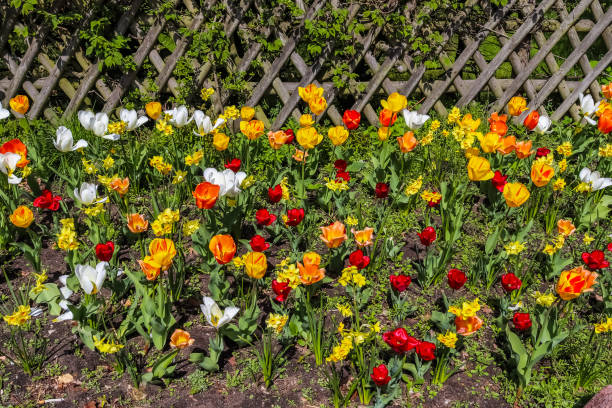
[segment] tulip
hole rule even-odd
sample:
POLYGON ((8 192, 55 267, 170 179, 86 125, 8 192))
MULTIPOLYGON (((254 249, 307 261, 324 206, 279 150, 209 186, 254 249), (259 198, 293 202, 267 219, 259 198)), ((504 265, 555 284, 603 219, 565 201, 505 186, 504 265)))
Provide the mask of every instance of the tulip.
POLYGON ((375 194, 377 198, 379 198, 383 199, 388 197, 389 193, 389 184, 380 182, 376 184, 375 189, 375 194))
POLYGON ((151 241, 149 248, 150 255, 146 256, 144 260, 139 260, 138 262, 143 272, 148 280, 153 280, 157 278, 162 271, 167 271, 172 264, 173 259, 177 252, 176 251, 174 243, 171 239, 165 238, 156 238, 151 241))
POLYGON ((239 171, 241 164, 241 160, 237 158, 234 158, 226 163, 224 166, 227 169, 229 169, 236 173, 237 172, 239 171))
POLYGON ((252 107, 247 106, 243 106, 240 112, 240 116, 242 121, 249 121, 254 117, 255 113, 255 109, 252 107))
POLYGON ((584 168, 579 172, 579 177, 582 182, 590 185, 592 191, 597 191, 605 188, 612 185, 612 179, 608 178, 604 178, 600 176, 600 173, 596 171, 592 172, 589 168, 584 168))
POLYGON ((192 132, 196 135, 203 136, 213 132, 225 123, 225 119, 219 117, 213 125, 210 117, 205 114, 200 110, 196 110, 192 116, 192 120, 195 122, 197 131, 192 132))
POLYGON ((612 109, 608 109, 603 112, 599 118, 598 124, 598 128, 603 134, 607 134, 611 132, 612 130, 612 109))
POLYGON ((28 228, 32 223, 34 219, 33 213, 28 207, 24 206, 18 206, 9 217, 11 223, 17 227, 22 228, 28 228))
POLYGON ((193 117, 189 119, 189 114, 187 109, 183 104, 170 110, 163 112, 167 115, 171 115, 170 116, 169 122, 177 127, 182 127, 188 124, 192 121, 193 117))
POLYGON ((62 152, 74 151, 78 149, 86 148, 89 144, 84 140, 80 138, 75 145, 74 142, 72 132, 67 128, 61 125, 56 131, 56 138, 53 143, 56 149, 62 152))
POLYGON ((102 286, 106 277, 107 272, 108 262, 99 262, 95 268, 88 265, 81 265, 79 264, 75 265, 75 274, 82 288, 87 295, 96 294, 102 286))
POLYGON ((524 184, 517 182, 512 183, 507 183, 504 188, 503 193, 506 203, 510 207, 518 207, 525 203, 530 196, 529 191, 524 184))
POLYGON ((475 316, 467 317, 463 318, 459 316, 456 316, 455 321, 456 333, 464 336, 468 336, 474 333, 482 326, 483 322, 479 317, 475 316))
POLYGON ((285 221, 286 225, 291 226, 295 226, 299 225, 304 218, 305 213, 303 208, 298 208, 300 209, 291 209, 287 211, 287 220, 285 221))
POLYGON ((378 128, 377 134, 380 141, 384 141, 388 139, 391 133, 391 129, 388 127, 383 127, 385 126, 378 128))
POLYGON ((522 141, 516 142, 515 147, 515 152, 516 156, 520 159, 523 159, 528 157, 532 155, 535 151, 531 150, 532 146, 532 141, 530 140, 528 141, 522 141))
POLYGON ((468 174, 469 179, 473 181, 483 181, 492 179, 494 177, 494 173, 491 171, 490 162, 486 158, 478 156, 473 156, 469 161, 467 166, 468 174))
POLYGON ((10 111, 4 108, 3 107, 0 101, 0 120, 2 120, 8 118, 10 115, 10 111))
POLYGON ((503 274, 501 278, 501 282, 502 286, 506 292, 511 292, 517 290, 521 287, 522 283, 522 281, 514 274, 510 272, 510 273, 503 274))
POLYGON ((515 150, 516 144, 516 137, 514 136, 507 136, 509 137, 502 138, 499 140, 499 144, 497 150, 500 153, 504 155, 508 154, 515 150))
POLYGON ((534 130, 537 125, 539 121, 540 116, 537 110, 533 110, 526 116, 523 122, 524 126, 528 128, 530 130, 534 130))
POLYGON ((399 274, 401 275, 390 275, 389 277, 390 283, 395 290, 401 293, 407 289, 411 283, 411 279, 410 276, 399 274))
POLYGON ((334 146, 338 146, 343 144, 347 139, 349 135, 349 132, 342 126, 334 126, 336 127, 331 127, 328 132, 328 136, 334 146))
POLYGON ((381 387, 387 385, 391 379, 389 375, 387 367, 383 363, 378 366, 373 368, 372 374, 370 375, 373 381, 377 386, 381 387))
POLYGON ((129 230, 133 233, 142 233, 148 229, 148 221, 140 214, 134 213, 127 216, 128 223, 127 224, 129 230))
POLYGON ((276 215, 272 214, 269 213, 267 209, 261 209, 256 212, 255 216, 257 224, 261 226, 268 226, 272 224, 276 219, 276 215))
POLYGON ((391 110, 393 113, 397 113, 405 109, 407 105, 407 97, 396 92, 394 92, 390 95, 389 95, 386 101, 384 100, 380 102, 383 108, 391 110))
POLYGON ((327 103, 325 98, 323 97, 313 98, 309 103, 309 107, 312 112, 316 115, 320 115, 324 112, 327 107, 327 103))
POLYGON ((459 124, 464 131, 471 132, 475 132, 479 128, 481 121, 480 119, 473 119, 472 115, 468 113, 468 114, 464 115, 464 116, 459 123, 459 124))
POLYGON ((0 154, 4 154, 11 153, 19 155, 20 159, 15 165, 18 168, 23 168, 30 162, 27 159, 27 148, 19 139, 15 138, 6 142, 0 146, 0 154))
POLYGON ((563 237, 567 237, 571 235, 575 232, 576 228, 571 221, 572 220, 560 219, 557 224, 559 234, 565 236, 563 237))
POLYGON ((550 150, 550 149, 542 147, 543 148, 538 148, 536 151, 536 158, 545 157, 549 155, 551 151, 550 150))
POLYGON ((313 127, 309 127, 305 128, 300 128, 297 132, 296 138, 298 142, 304 149, 308 150, 313 148, 317 145, 323 140, 323 136, 317 132, 317 130, 313 127))
POLYGON ((213 208, 219 196, 220 186, 209 182, 202 182, 197 185, 195 191, 191 192, 196 201, 196 206, 201 209, 209 209, 213 208))
POLYGON ((300 274, 300 278, 301 282, 305 285, 311 285, 321 280, 325 277, 325 269, 320 268, 321 257, 317 253, 313 252, 306 252, 303 257, 303 264, 297 261, 297 266, 300 274))
POLYGON ((23 95, 18 95, 10 99, 9 104, 11 108, 12 109, 16 112, 22 115, 25 115, 29 108, 29 100, 27 96, 23 95))
POLYGON ((516 96, 512 98, 511 99, 508 104, 508 110, 511 116, 520 116, 527 108, 527 103, 524 97, 516 96))
POLYGON ((606 85, 602 85, 601 87, 601 91, 604 97, 610 100, 612 100, 612 82, 611 82, 606 85))
POLYGON ((98 243, 95 248, 96 257, 97 257, 99 261, 108 262, 112 258, 115 248, 113 241, 108 241, 104 244, 102 243, 98 243))
POLYGON ((303 151, 296 148, 295 152, 292 156, 293 159, 299 162, 303 162, 308 155, 307 151, 303 151))
POLYGON ((175 329, 170 338, 170 344, 171 348, 175 348, 180 350, 192 345, 196 339, 191 338, 190 334, 186 331, 179 329, 175 329))
POLYGON ((507 121, 507 115, 500 115, 496 112, 494 112, 489 120, 490 128, 490 132, 496 133, 500 136, 504 136, 507 132, 508 128, 506 121, 507 121))
POLYGON ((343 115, 342 119, 344 124, 348 130, 353 130, 357 129, 360 123, 361 118, 361 114, 357 111, 353 110, 346 110, 343 115))
POLYGON ((267 268, 267 259, 265 255, 261 252, 249 252, 244 258, 245 269, 248 276, 254 279, 261 279, 265 275, 267 268))
POLYGON ((500 139, 500 135, 494 132, 490 132, 485 135, 479 138, 480 145, 484 153, 490 153, 495 152, 499 144, 500 139))
POLYGON ((234 171, 227 169, 221 172, 213 168, 208 168, 204 170, 204 179, 208 182, 216 185, 220 187, 219 194, 220 197, 227 196, 234 199, 241 191, 240 186, 246 177, 246 173, 242 172, 234 173, 234 171))
POLYGON ((416 130, 420 128, 430 119, 430 115, 420 114, 415 111, 410 111, 405 108, 402 112, 405 122, 408 128, 412 130, 416 130))
POLYGON ((92 131, 95 135, 111 141, 116 141, 120 139, 120 134, 107 134, 108 129, 109 119, 107 114, 103 112, 98 113, 94 113, 90 111, 78 111, 78 118, 82 126, 87 130, 92 131))
POLYGON ((347 238, 345 225, 338 220, 329 226, 324 227, 320 227, 322 232, 321 238, 328 248, 336 248, 340 246, 347 238))
POLYGON ((272 148, 276 150, 280 149, 283 145, 285 145, 289 137, 284 131, 280 130, 279 131, 273 132, 272 131, 268 132, 268 137, 269 143, 272 148))
POLYGON ((217 329, 226 324, 230 322, 239 311, 241 309, 231 306, 222 311, 213 299, 209 297, 203 297, 203 304, 200 305, 202 311, 206 319, 209 324, 217 329))
POLYGON ((417 144, 417 140, 414 135, 415 134, 411 131, 407 131, 402 137, 398 137, 397 139, 400 149, 401 153, 407 153, 411 151, 415 148, 417 144))
POLYGON ((302 114, 299 119, 299 125, 304 128, 311 127, 315 122, 311 114, 302 114))
POLYGON ((387 127, 392 126, 395 122, 397 118, 397 113, 395 113, 388 109, 382 109, 380 113, 379 114, 379 120, 381 124, 383 127, 387 127))
POLYGON ((382 337, 385 342, 397 353, 401 353, 409 351, 417 347, 420 341, 413 337, 408 335, 404 328, 397 328, 395 330, 383 333, 382 337))
POLYGON ((349 257, 349 261, 350 265, 354 266, 359 270, 363 269, 368 266, 370 262, 370 258, 369 257, 364 255, 362 251, 359 249, 350 254, 349 257))
POLYGON ((74 194, 75 198, 82 204, 86 205, 90 205, 100 203, 107 201, 107 197, 97 200, 97 185, 85 182, 84 181, 81 185, 80 189, 75 189, 74 194))
POLYGON ((436 349, 435 344, 427 341, 422 341, 417 345, 415 350, 417 354, 422 360, 426 361, 430 361, 436 358, 434 353, 436 349))
POLYGON ((67 281, 68 275, 61 275, 58 279, 63 286, 59 287, 61 298, 58 303, 58 305, 64 313, 53 319, 53 322, 59 322, 67 320, 72 320, 74 316, 67 306, 72 305, 68 300, 73 293, 73 291, 67 287, 67 281))
POLYGON ((145 110, 147 114, 151 119, 156 120, 160 118, 162 110, 161 103, 157 102, 150 102, 145 105, 145 110))
POLYGON ((231 235, 215 235, 211 240, 209 244, 209 248, 218 263, 223 265, 229 263, 233 258, 236 252, 236 245, 231 235))
POLYGON ((562 300, 571 300, 577 298, 584 292, 589 292, 593 290, 592 286, 596 283, 597 273, 589 271, 580 266, 573 269, 562 272, 556 286, 556 290, 562 300))
POLYGON ((523 313, 515 312, 513 318, 513 322, 516 329, 520 331, 524 331, 529 329, 532 325, 532 321, 531 321, 529 313, 523 313))
POLYGON ((431 245, 436 239, 436 233, 435 229, 431 226, 427 226, 422 232, 418 233, 417 234, 422 244, 422 245, 427 246, 431 245))
POLYGON ((12 153, 0 153, 0 171, 1 171, 8 176, 8 184, 19 184, 23 179, 18 177, 13 174, 17 167, 17 165, 20 161, 22 157, 18 154, 12 153))
POLYGON ((597 110, 599 103, 595 104, 592 96, 590 95, 585 96, 585 95, 581 93, 579 94, 580 110, 582 113, 585 120, 591 125, 595 125, 596 123, 591 117, 597 110))
POLYGON ((120 120, 126 124, 126 130, 130 131, 135 129, 139 127, 148 121, 148 118, 145 116, 138 116, 137 112, 134 110, 121 109, 119 114, 120 120))
POLYGON ((450 269, 447 275, 449 285, 452 289, 457 290, 461 288, 467 282, 467 278, 465 274, 461 270, 452 268, 454 269, 450 269))
POLYGON ((240 123, 240 130, 250 141, 255 140, 259 138, 264 132, 264 125, 262 121, 258 120, 252 120, 247 122, 242 120, 240 123))
POLYGON ((287 139, 285 143, 286 144, 290 144, 294 142, 295 137, 294 133, 292 129, 288 129, 284 131, 287 136, 287 139))
POLYGON ((534 130, 537 133, 544 134, 542 133, 547 133, 550 128, 552 124, 551 119, 546 116, 541 116, 539 119, 537 124, 534 130))
POLYGON ((129 180, 127 177, 123 179, 117 177, 112 179, 109 185, 109 188, 117 192, 120 196, 124 196, 128 191, 129 185, 129 180))
POLYGON ((372 237, 374 229, 370 227, 360 230, 350 229, 355 239, 356 245, 361 248, 372 245, 372 237))
POLYGON ((271 203, 278 203, 282 198, 283 194, 283 190, 281 184, 277 185, 273 188, 268 188, 268 197, 271 203))
POLYGON ((542 187, 547 185, 554 175, 554 169, 546 163, 542 163, 534 162, 531 169, 531 179, 534 184, 538 187, 542 187))
POLYGON ((223 151, 227 149, 229 144, 230 138, 223 133, 214 133, 213 138, 213 145, 217 151, 223 151))
POLYGON ((583 252, 581 257, 583 261, 589 269, 594 269, 594 270, 606 268, 611 264, 605 259, 605 255, 603 251, 599 250, 595 250, 590 253, 586 252, 583 252))
POLYGON ((324 89, 319 87, 312 83, 303 88, 298 86, 298 93, 301 98, 307 103, 314 99, 321 97, 323 95, 324 89))
POLYGON ((495 171, 494 177, 491 180, 491 181, 493 185, 498 191, 503 193, 505 185, 507 184, 507 180, 508 176, 506 174, 505 176, 499 171, 495 171))
POLYGON ((278 302, 284 302, 287 298, 292 289, 291 288, 288 283, 289 282, 278 282, 275 278, 272 282, 271 287, 276 296, 275 300, 278 302))
POLYGON ((58 203, 62 200, 60 196, 53 196, 52 192, 46 189, 42 191, 41 196, 37 197, 33 202, 33 206, 38 208, 47 209, 51 211, 58 211, 60 204, 58 203))
POLYGON ((270 244, 264 240, 266 239, 260 235, 256 235, 252 237, 252 238, 249 242, 250 245, 252 250, 256 252, 262 252, 269 249, 270 248, 270 244))

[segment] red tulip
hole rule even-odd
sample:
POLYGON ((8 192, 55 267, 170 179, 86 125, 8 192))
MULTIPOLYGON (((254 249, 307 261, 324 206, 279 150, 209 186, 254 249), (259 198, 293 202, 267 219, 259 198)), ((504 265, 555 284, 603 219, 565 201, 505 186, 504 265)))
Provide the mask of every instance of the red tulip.
POLYGON ((336 180, 341 179, 342 179, 347 182, 350 181, 350 176, 348 172, 344 171, 337 171, 336 176, 336 180))
POLYGON ((33 206, 44 209, 48 209, 52 211, 57 211, 59 208, 59 202, 63 199, 59 196, 53 196, 52 192, 46 189, 42 191, 41 196, 37 197, 33 202, 33 206))
POLYGON ((363 269, 368 266, 370 262, 370 258, 369 257, 364 255, 362 251, 359 249, 350 254, 349 256, 349 260, 350 264, 356 267, 360 270, 363 269))
POLYGON ((447 275, 448 279, 448 284, 452 289, 457 290, 461 288, 467 282, 467 278, 465 274, 461 270, 452 268, 454 269, 450 269, 447 275))
MULTIPOLYGON (((605 258, 605 253, 600 250, 595 250, 590 253, 586 252, 582 252, 582 258, 583 262, 587 265, 589 269, 593 269, 594 270, 606 268, 609 266, 609 262, 605 258)), ((610 245, 607 246, 610 247, 610 245)))
POLYGON ((436 198, 434 198, 427 203, 428 207, 434 207, 438 206, 441 201, 442 197, 440 196, 436 198))
POLYGON ((417 233, 418 237, 419 235, 420 240, 423 245, 428 246, 432 244, 436 239, 436 232, 434 228, 430 226, 427 226, 421 233, 417 233))
POLYGON ((520 288, 522 284, 522 281, 514 274, 510 272, 503 275, 502 275, 501 279, 501 283, 503 287, 506 292, 511 292, 520 288))
POLYGON ((384 364, 380 364, 379 366, 373 367, 373 371, 371 375, 372 380, 377 386, 381 387, 387 385, 392 378, 388 375, 388 369, 384 364))
POLYGON ((548 156, 549 153, 550 155, 550 149, 542 147, 543 148, 538 148, 536 152, 536 158, 548 156))
POLYGON ((288 284, 288 282, 279 282, 275 279, 274 278, 271 285, 272 289, 276 296, 275 300, 279 302, 284 302, 287 298, 292 289, 291 288, 288 284))
POLYGON ((436 349, 435 344, 427 341, 421 341, 416 347, 416 352, 421 359, 425 361, 430 361, 436 358, 434 353, 436 349))
POLYGON ((357 129, 360 123, 361 118, 361 114, 357 111, 353 110, 346 110, 343 115, 343 122, 347 128, 347 129, 352 130, 357 129))
POLYGON ((401 275, 390 275, 389 279, 391 284, 396 291, 401 292, 405 291, 409 286, 411 284, 411 280, 410 276, 399 274, 401 275))
POLYGON ((286 141, 285 142, 286 145, 289 144, 293 143, 295 137, 294 133, 292 129, 288 129, 284 131, 287 136, 288 136, 286 141))
POLYGON ((532 324, 529 313, 522 313, 516 312, 513 317, 513 322, 516 329, 520 331, 524 331, 530 328, 531 328, 532 324))
POLYGON ((334 162, 334 167, 338 172, 342 172, 346 171, 347 166, 347 162, 345 160, 339 159, 334 162))
POLYGON ((607 250, 611 252, 612 252, 612 242, 607 245, 607 250))
POLYGON ((282 198, 283 193, 281 185, 277 185, 273 188, 268 188, 268 196, 271 203, 278 203, 282 198))
POLYGON ((230 169, 234 172, 238 172, 240 168, 241 164, 241 160, 237 158, 235 158, 225 164, 225 168, 230 169))
POLYGON ((494 176, 491 180, 491 181, 493 185, 498 191, 503 193, 504 188, 507 183, 507 181, 508 175, 504 176, 500 171, 495 171, 494 176))
POLYGON ((400 353, 409 351, 417 347, 420 341, 413 337, 408 335, 404 328, 399 328, 392 331, 387 332, 383 333, 382 338, 396 353, 400 353))
POLYGON ((259 235, 254 235, 250 241, 250 244, 252 251, 257 252, 262 252, 270 248, 270 244, 265 241, 265 240, 266 239, 259 235))
POLYGON ((300 224, 304 218, 305 212, 304 214, 304 209, 300 208, 301 209, 292 209, 288 210, 287 214, 287 218, 286 225, 291 226, 296 226, 300 224))
POLYGON ((257 224, 261 226, 268 226, 272 224, 276 219, 276 215, 272 214, 269 213, 267 209, 261 209, 256 212, 255 216, 257 224))
POLYGON ((96 256, 100 261, 107 262, 112 258, 115 249, 114 244, 112 241, 108 241, 104 244, 100 243, 96 245, 95 249, 96 255, 96 256))
POLYGON ((389 185, 381 182, 376 184, 375 190, 375 194, 377 198, 379 198, 383 199, 388 197, 389 191, 389 185))

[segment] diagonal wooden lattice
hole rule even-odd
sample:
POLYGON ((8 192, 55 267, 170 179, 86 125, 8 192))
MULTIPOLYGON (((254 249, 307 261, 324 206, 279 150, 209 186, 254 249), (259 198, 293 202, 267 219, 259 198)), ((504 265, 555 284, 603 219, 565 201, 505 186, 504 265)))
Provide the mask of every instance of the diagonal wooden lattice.
MULTIPOLYGON (((360 111, 371 124, 378 125, 377 101, 394 91, 421 101, 419 112, 426 113, 433 109, 443 116, 448 113, 442 101, 455 100, 457 107, 466 106, 484 92, 495 97, 489 105, 490 112, 503 110, 512 96, 523 93, 528 99, 531 107, 558 120, 568 112, 576 119, 581 118, 576 102, 580 93, 589 92, 596 101, 600 99, 597 79, 612 62, 612 6, 604 9, 599 0, 581 0, 569 11, 562 0, 509 0, 505 6, 493 13, 477 34, 470 38, 458 38, 454 30, 468 14, 470 7, 490 2, 468 1, 463 12, 457 14, 434 53, 439 60, 443 73, 432 79, 423 63, 415 64, 409 44, 387 45, 381 35, 384 27, 372 25, 364 34, 354 34, 354 42, 360 45, 348 65, 349 73, 360 72, 361 78, 354 83, 353 104, 341 104, 339 90, 330 79, 329 65, 335 50, 330 41, 311 64, 298 52, 306 21, 314 19, 327 2, 323 0, 312 0, 307 7, 302 0, 297 0, 296 5, 304 11, 301 22, 290 37, 275 27, 266 27, 258 34, 271 41, 280 40, 282 47, 274 59, 266 61, 261 42, 249 42, 247 10, 261 16, 263 11, 257 1, 243 0, 233 5, 223 1, 227 11, 222 27, 228 41, 249 43, 241 56, 238 46, 231 46, 233 63, 223 69, 234 74, 252 72, 256 59, 260 77, 249 76, 245 85, 251 89, 246 105, 258 106, 265 97, 278 97, 283 104, 271 123, 261 108, 256 115, 274 129, 281 128, 291 116, 297 120, 302 112, 298 88, 313 82, 323 87, 328 105, 324 113, 315 119, 327 117, 335 124, 342 124, 342 112, 349 108, 360 111), (600 37, 608 50, 593 67, 587 53, 600 37), (556 56, 552 49, 566 38, 574 50, 564 59, 556 56), (482 50, 484 40, 499 42, 500 48, 488 62, 482 50), (523 18, 514 30, 504 26, 506 18, 513 10, 520 10, 523 18), (544 103, 556 91, 564 101, 551 113, 545 111, 544 103), (509 65, 514 77, 502 78, 497 75, 504 64, 509 65), (290 71, 300 74, 291 80, 281 79, 291 63, 290 71), (455 56, 449 54, 451 38, 458 42, 455 56), (583 75, 579 78, 567 78, 570 71, 579 69, 583 75), (559 20, 547 18, 547 12, 555 10, 559 20), (590 10, 594 21, 581 17, 590 10), (544 69, 548 71, 548 77, 534 74, 544 69), (475 77, 469 73, 468 67, 479 70, 475 77), (528 52, 533 43, 537 46, 530 57, 528 52), (369 79, 363 80, 363 70, 371 74, 369 79), (404 80, 394 80, 398 73, 403 73, 404 80)), ((32 100, 28 118, 37 118, 42 114, 52 122, 71 115, 81 108, 99 107, 106 112, 114 112, 127 92, 136 88, 144 94, 162 99, 167 94, 180 98, 184 85, 173 76, 181 58, 186 58, 194 33, 204 29, 208 12, 218 1, 208 0, 200 10, 189 0, 172 0, 174 7, 185 11, 178 25, 186 29, 184 36, 177 35, 176 26, 168 30, 168 21, 161 15, 146 21, 147 31, 142 31, 143 22, 139 18, 142 0, 134 0, 117 22, 113 31, 116 36, 130 33, 139 43, 132 57, 135 66, 117 78, 108 75, 101 60, 91 61, 85 56, 80 33, 88 28, 96 9, 96 2, 83 17, 75 33, 65 37, 56 60, 52 61, 44 50, 52 28, 44 24, 37 28, 23 55, 16 55, 9 45, 8 39, 22 17, 10 5, 0 6, 3 25, 0 31, 0 94, 4 107, 15 94, 25 92, 32 100), (167 30, 176 40, 174 49, 164 59, 160 37, 167 30), (148 84, 141 71, 144 63, 151 63, 158 76, 148 84), (57 100, 68 101, 65 105, 57 104, 57 100)), ((190 87, 196 92, 203 86, 217 87, 212 106, 218 114, 231 99, 233 93, 221 88, 214 59, 203 62, 191 58, 196 75, 190 87)), ((347 25, 366 4, 356 2, 348 7, 347 25)), ((410 2, 399 11, 408 16, 414 3, 410 2)), ((52 12, 61 9, 66 0, 56 0, 52 12)), ((337 1, 331 1, 332 7, 338 7, 337 1)))

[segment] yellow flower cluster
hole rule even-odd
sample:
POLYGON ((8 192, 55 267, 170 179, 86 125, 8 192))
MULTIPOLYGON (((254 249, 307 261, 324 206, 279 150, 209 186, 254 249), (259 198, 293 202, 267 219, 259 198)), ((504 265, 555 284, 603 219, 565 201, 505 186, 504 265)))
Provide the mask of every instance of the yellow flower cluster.
POLYGON ((423 147, 432 143, 434 138, 434 133, 431 131, 429 131, 419 142, 423 147))
POLYGON ((155 156, 150 159, 150 160, 149 164, 161 173, 161 174, 166 175, 172 170, 172 165, 164 161, 163 157, 159 156, 155 156))
POLYGON ((544 248, 543 252, 551 256, 553 255, 559 250, 563 247, 565 240, 565 236, 558 234, 553 240, 550 244, 546 244, 545 248, 544 248))
POLYGON ((172 125, 167 122, 166 116, 165 118, 157 121, 156 125, 156 129, 161 132, 168 136, 173 134, 173 130, 172 125))
POLYGON ((98 171, 95 165, 91 162, 83 158, 82 157, 82 162, 84 169, 85 173, 90 174, 94 174, 98 171))
POLYGON ((611 331, 612 331, 612 317, 607 317, 606 321, 594 325, 594 330, 596 334, 605 333, 611 331))
POLYGON ((105 210, 103 204, 104 203, 97 203, 93 205, 85 208, 83 208, 83 212, 87 215, 91 217, 95 217, 104 212, 105 210))
POLYGON ((339 344, 333 347, 332 352, 326 359, 327 362, 338 362, 344 360, 349 353, 352 349, 353 345, 353 340, 352 336, 348 335, 344 336, 339 344))
POLYGON ((567 159, 565 158, 558 163, 559 172, 562 173, 566 170, 568 165, 567 164, 567 159))
POLYGON ((583 238, 583 242, 585 245, 589 245, 593 242, 595 238, 593 237, 587 232, 588 233, 585 233, 583 238))
POLYGON ((565 189, 566 185, 566 183, 564 179, 562 178, 556 178, 553 183, 553 190, 556 191, 562 191, 565 189))
POLYGON ((124 347, 123 345, 111 342, 105 342, 104 339, 100 339, 96 336, 93 336, 94 342, 94 346, 102 353, 112 354, 117 352, 123 348, 124 347))
POLYGON ((539 305, 546 307, 550 307, 554 302, 556 300, 556 296, 554 294, 550 293, 543 294, 538 291, 535 291, 532 296, 536 299, 536 303, 539 305))
POLYGON ((599 148, 598 155, 602 157, 608 158, 612 157, 612 144, 606 144, 606 145, 599 148))
POLYGON ((282 191, 282 200, 288 201, 291 198, 290 191, 288 183, 288 179, 289 178, 285 177, 281 180, 280 184, 282 191))
POLYGON ((431 123, 430 127, 430 131, 433 132, 434 132, 440 128, 441 124, 439 120, 433 120, 431 123))
POLYGON ((337 307, 339 311, 342 315, 344 317, 349 317, 353 316, 352 310, 351 309, 349 305, 345 304, 339 304, 341 303, 337 304, 337 307))
POLYGON ((451 124, 458 123, 461 115, 460 111, 458 107, 453 107, 447 117, 447 123, 451 124))
POLYGON ((560 154, 566 157, 569 157, 572 153, 572 144, 569 142, 565 142, 563 143, 557 147, 556 151, 560 154))
POLYGON ((423 181, 423 177, 419 176, 417 179, 409 183, 405 190, 405 194, 408 196, 411 196, 417 193, 421 189, 423 181))
POLYGON ((290 288, 295 289, 301 284, 301 282, 299 271, 295 264, 290 264, 290 258, 286 258, 276 266, 277 272, 278 270, 276 280, 281 283, 287 283, 290 288))
POLYGON ((172 229, 174 224, 180 220, 179 210, 172 211, 170 208, 166 208, 165 210, 158 215, 155 221, 151 224, 153 231, 156 236, 160 236, 172 233, 172 229))
POLYGON ((31 310, 29 305, 20 305, 17 310, 12 314, 3 316, 4 321, 9 325, 16 326, 22 326, 31 318, 30 314, 31 310))
POLYGON ((109 155, 107 155, 107 156, 103 161, 103 167, 108 170, 109 169, 113 166, 115 162, 113 158, 109 155))
POLYGON ((277 334, 280 334, 281 332, 288 320, 288 315, 284 315, 271 313, 266 321, 267 327, 274 330, 277 334))
POLYGON ((112 134, 118 134, 120 135, 124 133, 127 126, 127 124, 126 123, 122 121, 118 121, 118 122, 109 123, 108 126, 108 132, 112 134))
POLYGON ((592 188, 591 183, 581 182, 576 186, 574 190, 577 192, 583 193, 587 193, 592 191, 592 188))
POLYGON ((200 227, 200 221, 197 219, 193 220, 191 220, 187 222, 183 225, 183 235, 187 237, 188 236, 190 236, 196 232, 200 227))
POLYGON ((366 280, 364 276, 358 272, 358 270, 355 266, 351 266, 343 269, 342 274, 338 281, 342 286, 346 286, 351 283, 360 288, 366 284, 366 280))
POLYGON ((325 179, 327 188, 332 191, 345 191, 349 189, 348 184, 346 180, 342 179, 337 180, 328 178, 326 177, 325 179))
POLYGON ((190 155, 187 155, 184 160, 187 166, 191 166, 199 164, 203 157, 203 150, 199 150, 190 155))
POLYGON ((236 119, 240 116, 240 112, 234 105, 230 105, 232 106, 225 107, 222 117, 226 119, 236 119))
POLYGON ((431 201, 437 202, 443 197, 440 193, 427 190, 424 190, 420 195, 422 199, 426 202, 433 202, 431 201))
POLYGON ((177 170, 172 180, 172 184, 178 184, 185 180, 185 176, 187 175, 187 172, 185 171, 177 170))
POLYGON ((475 298, 472 302, 463 302, 461 308, 455 306, 451 306, 447 312, 454 314, 459 317, 463 319, 476 316, 476 313, 480 310, 479 299, 475 298))
POLYGON ((345 224, 350 227, 353 227, 358 225, 358 221, 355 217, 351 216, 348 216, 346 220, 345 219, 345 224))
POLYGON ((437 337, 438 341, 444 345, 449 348, 453 348, 454 350, 457 340, 458 340, 457 336, 455 332, 448 331, 444 334, 438 334, 437 337))
POLYGON ((518 241, 513 241, 515 242, 509 242, 508 244, 504 245, 505 252, 509 255, 517 255, 526 249, 525 244, 518 241))
POLYGON ((34 287, 32 288, 30 292, 34 294, 38 294, 42 292, 45 289, 44 284, 47 280, 48 278, 47 274, 45 270, 44 270, 39 274, 33 274, 36 278, 36 282, 34 287))
POLYGON ((60 219, 60 222, 62 224, 62 228, 58 236, 58 242, 57 244, 60 249, 68 251, 77 249, 79 247, 79 243, 77 239, 73 218, 60 219))
POLYGON ((214 93, 214 89, 212 88, 202 88, 200 95, 203 101, 207 101, 214 93))

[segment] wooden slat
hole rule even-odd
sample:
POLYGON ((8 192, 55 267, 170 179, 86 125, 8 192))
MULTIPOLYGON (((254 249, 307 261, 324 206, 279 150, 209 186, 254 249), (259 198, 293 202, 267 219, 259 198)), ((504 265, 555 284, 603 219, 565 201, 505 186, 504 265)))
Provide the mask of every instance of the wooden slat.
POLYGON ((17 13, 16 9, 11 6, 7 5, 5 6, 6 12, 4 20, 2 23, 3 27, 0 33, 0 55, 4 54, 4 48, 8 40, 9 35, 13 30, 17 17, 17 13))

